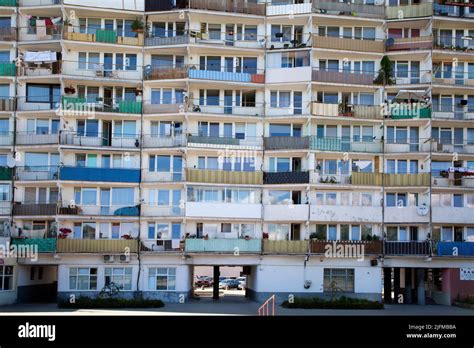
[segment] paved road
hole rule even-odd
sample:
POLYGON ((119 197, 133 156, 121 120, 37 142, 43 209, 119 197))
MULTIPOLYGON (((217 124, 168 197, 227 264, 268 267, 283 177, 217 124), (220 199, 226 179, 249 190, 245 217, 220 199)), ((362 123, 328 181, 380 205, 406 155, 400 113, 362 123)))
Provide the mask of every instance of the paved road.
MULTIPOLYGON (((157 309, 145 309, 115 310, 97 309, 99 310, 85 309, 77 310, 57 308, 56 304, 22 304, 0 307, 0 316, 23 315, 33 316, 36 315, 127 315, 125 316, 142 315, 179 316, 184 315, 188 316, 203 315, 257 315, 257 311, 260 304, 249 300, 241 296, 228 296, 221 298, 218 302, 208 297, 197 300, 194 299, 184 304, 167 304, 165 307, 157 309)), ((323 309, 319 310, 309 309, 287 309, 277 306, 276 311, 276 315, 308 315, 317 316, 340 315, 356 316, 359 315, 418 315, 431 316, 466 315, 474 316, 474 310, 450 306, 432 305, 421 306, 415 305, 386 305, 384 310, 329 310, 323 309)))

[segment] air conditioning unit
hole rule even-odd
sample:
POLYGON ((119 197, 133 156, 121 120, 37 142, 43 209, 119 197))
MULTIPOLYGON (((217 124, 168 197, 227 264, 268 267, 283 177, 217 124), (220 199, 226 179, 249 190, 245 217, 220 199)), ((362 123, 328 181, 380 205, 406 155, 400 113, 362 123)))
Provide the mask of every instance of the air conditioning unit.
POLYGON ((119 260, 121 263, 125 263, 130 262, 130 255, 126 255, 124 254, 119 256, 119 260))
POLYGON ((114 255, 104 255, 103 257, 104 263, 111 263, 115 261, 115 259, 114 255))

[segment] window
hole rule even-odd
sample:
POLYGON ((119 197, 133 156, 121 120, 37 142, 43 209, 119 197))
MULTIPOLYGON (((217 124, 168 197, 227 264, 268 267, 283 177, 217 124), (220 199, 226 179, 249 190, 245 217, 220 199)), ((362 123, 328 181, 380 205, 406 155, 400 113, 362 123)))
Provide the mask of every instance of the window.
POLYGON ((26 91, 26 102, 41 103, 45 103, 54 104, 59 102, 61 93, 60 89, 60 85, 33 84, 27 84, 26 91))
POLYGON ((169 290, 167 291, 175 290, 176 286, 176 268, 149 268, 148 283, 148 289, 154 291, 164 291, 169 290))
POLYGON ((13 266, 0 266, 0 291, 5 291, 12 290, 13 288, 13 266))
POLYGON ((105 270, 105 285, 110 285, 108 284, 113 283, 118 286, 121 290, 128 291, 132 290, 132 268, 128 267, 129 268, 110 268, 106 267, 105 270))
POLYGON ((344 292, 354 292, 354 269, 324 269, 324 292, 331 292, 337 290, 344 292))
POLYGON ((91 290, 97 290, 97 268, 74 268, 69 268, 69 290, 80 290, 84 291, 91 290))
MULTIPOLYGON (((117 206, 130 206, 134 204, 134 188, 112 188, 112 205, 117 206)), ((105 203, 109 203, 107 202, 101 202, 102 206, 105 203)))
POLYGON ((231 233, 232 231, 232 224, 228 223, 222 223, 221 226, 221 233, 231 233))

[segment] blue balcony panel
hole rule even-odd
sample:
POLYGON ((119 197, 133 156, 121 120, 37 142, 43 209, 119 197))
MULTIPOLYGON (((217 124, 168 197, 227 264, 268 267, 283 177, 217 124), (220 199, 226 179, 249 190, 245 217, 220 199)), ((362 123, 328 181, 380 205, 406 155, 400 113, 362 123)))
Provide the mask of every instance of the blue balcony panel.
POLYGON ((202 70, 190 69, 189 72, 189 78, 202 79, 222 81, 228 81, 241 82, 250 83, 252 79, 252 75, 248 73, 238 73, 226 72, 206 70, 202 70))
POLYGON ((113 182, 136 183, 140 183, 140 169, 107 168, 98 168, 76 167, 69 167, 65 166, 60 169, 60 180, 86 181, 103 182, 113 182))
POLYGON ((474 242, 439 242, 437 246, 437 252, 438 256, 474 256, 474 242))

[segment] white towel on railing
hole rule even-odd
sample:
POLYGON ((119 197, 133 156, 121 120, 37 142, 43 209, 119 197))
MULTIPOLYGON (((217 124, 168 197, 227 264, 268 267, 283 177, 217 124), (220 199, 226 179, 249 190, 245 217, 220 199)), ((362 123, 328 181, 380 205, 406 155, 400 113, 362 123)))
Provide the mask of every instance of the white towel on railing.
POLYGON ((27 62, 53 62, 57 61, 57 56, 56 52, 46 51, 34 52, 26 51, 24 57, 24 61, 27 62))
POLYGON ((47 36, 46 31, 46 29, 45 20, 37 20, 36 23, 36 33, 38 38, 43 38, 47 36))

